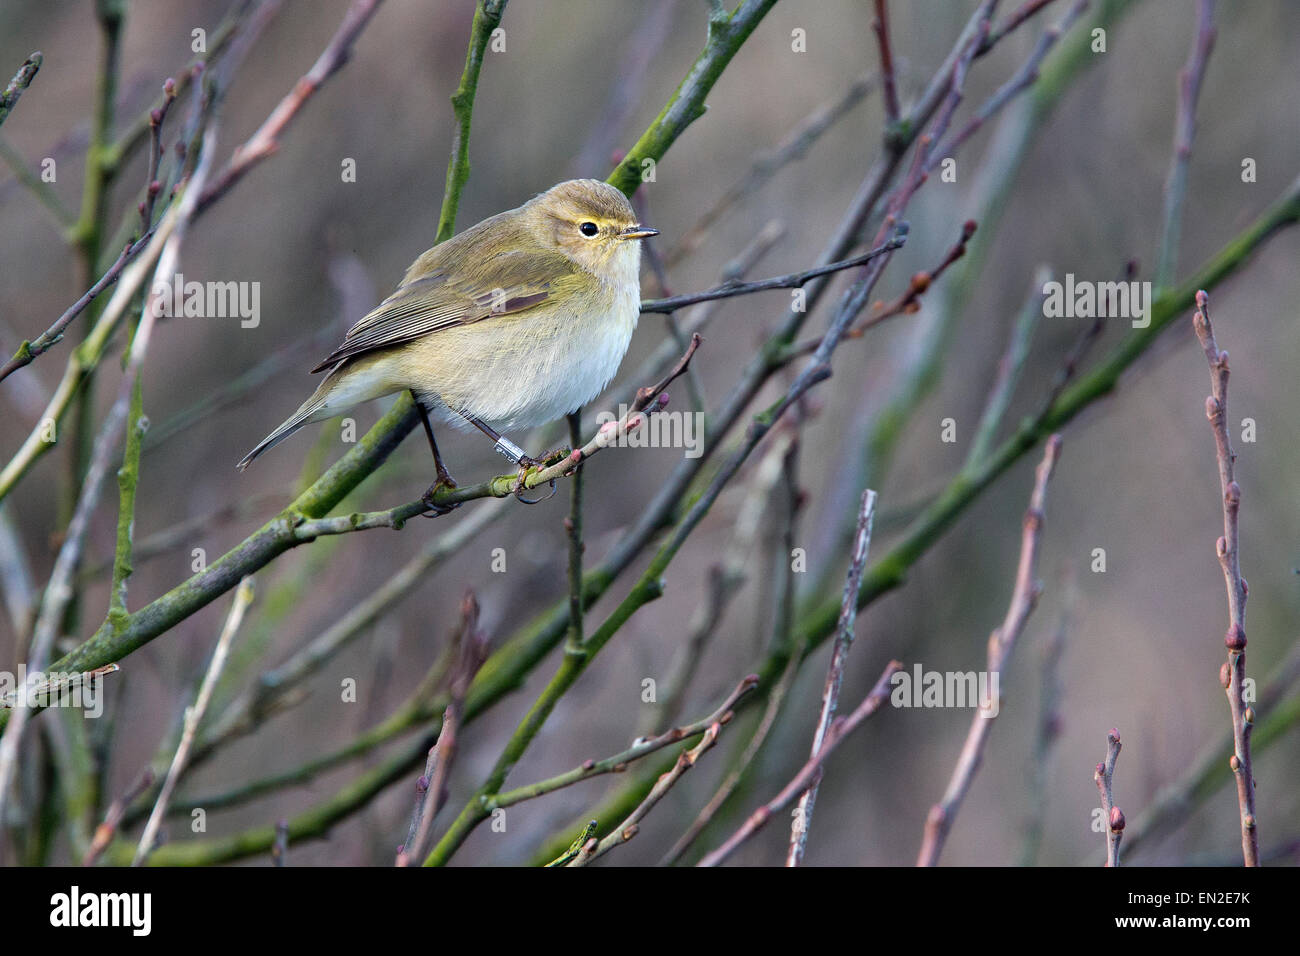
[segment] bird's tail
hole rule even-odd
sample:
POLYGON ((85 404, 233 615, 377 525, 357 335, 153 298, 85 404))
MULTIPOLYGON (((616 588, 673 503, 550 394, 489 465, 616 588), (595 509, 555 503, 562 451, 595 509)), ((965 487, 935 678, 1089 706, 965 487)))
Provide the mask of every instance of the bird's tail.
POLYGON ((318 392, 306 402, 288 419, 267 436, 242 459, 236 466, 239 471, 243 471, 261 454, 283 441, 303 426, 317 419, 312 416, 322 411, 325 404, 318 392))
POLYGON ((265 438, 238 463, 237 467, 241 472, 259 455, 278 444, 306 424, 332 418, 363 402, 387 395, 404 387, 392 374, 389 362, 382 357, 357 361, 336 367, 294 414, 265 438))

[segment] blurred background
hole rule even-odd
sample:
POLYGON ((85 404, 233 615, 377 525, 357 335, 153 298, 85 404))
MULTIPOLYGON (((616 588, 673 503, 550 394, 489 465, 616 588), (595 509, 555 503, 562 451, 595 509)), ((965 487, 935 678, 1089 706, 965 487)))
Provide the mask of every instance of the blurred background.
MULTIPOLYGON (((189 577, 196 547, 211 561, 250 534, 347 448, 337 421, 307 429, 239 475, 233 464, 298 404, 316 382, 307 372, 394 284, 435 233, 473 5, 423 0, 384 4, 358 40, 352 60, 301 112, 277 152, 208 213, 184 245, 186 279, 259 282, 262 322, 178 318, 159 327, 143 377, 148 436, 134 527, 137 545, 171 531, 172 545, 138 560, 127 603, 133 611, 189 577), (270 355, 280 360, 265 382, 194 414, 270 355)), ((1033 819, 1044 824, 1036 863, 1076 865, 1103 845, 1089 825, 1099 798, 1091 776, 1112 725, 1124 735, 1115 796, 1131 819, 1230 724, 1219 676, 1227 609, 1214 543, 1222 524, 1213 442, 1203 411, 1210 379, 1188 314, 1124 375, 1119 390, 1070 423, 1048 500, 1041 601, 1002 681, 1004 703, 981 770, 950 835, 943 864, 1020 863, 1033 819), (1038 753, 1044 653, 1074 589, 1064 633, 1058 737, 1044 760, 1038 753), (1092 571, 1095 548, 1105 548, 1106 572, 1092 571)), ((1106 282, 1136 258, 1142 280, 1155 268, 1178 82, 1196 26, 1196 4, 1181 0, 1134 2, 1038 128, 986 234, 976 274, 947 273, 914 315, 901 316, 837 351, 834 378, 815 389, 798 468, 805 499, 795 537, 809 557, 800 592, 838 594, 863 472, 863 443, 936 334, 934 382, 905 419, 890 458, 869 462, 880 505, 872 554, 879 557, 959 468, 1037 268, 1106 282), (957 422, 957 442, 940 440, 946 418, 957 422)), ((655 117, 704 45, 707 5, 689 0, 623 3, 568 0, 507 8, 504 51, 487 53, 475 109, 461 229, 574 175, 602 177, 655 117)), ((565 594, 567 487, 534 508, 514 503, 310 681, 308 697, 194 771, 180 795, 217 793, 329 752, 379 722, 410 694, 448 640, 466 587, 478 594, 484 627, 497 644, 565 594), (357 681, 357 702, 340 702, 340 681, 357 681), (492 573, 495 548, 506 549, 507 572, 492 573)), ((1248 671, 1261 681, 1295 643, 1300 609, 1298 482, 1300 231, 1282 232, 1211 296, 1217 342, 1232 354, 1230 408, 1242 495, 1242 569, 1250 583, 1248 671), (1240 441, 1244 417, 1256 420, 1257 441, 1240 441)), ((878 65, 870 3, 780 0, 722 76, 701 117, 668 152, 642 195, 666 251, 756 162, 878 65), (792 50, 793 30, 806 31, 806 53, 792 50)), ((1300 37, 1288 2, 1224 6, 1200 101, 1177 276, 1183 279, 1267 207, 1300 172, 1293 104, 1300 98, 1300 37), (1256 160, 1257 182, 1241 182, 1244 158, 1256 160)), ((841 705, 856 705, 891 657, 939 671, 979 670, 1011 591, 1036 450, 986 491, 892 592, 860 615, 841 705)), ((669 567, 666 596, 637 613, 564 699, 508 782, 516 786, 622 750, 636 734, 666 727, 642 696, 643 680, 663 681, 732 539, 762 448, 669 567)), ((899 865, 914 861, 928 807, 941 796, 971 718, 967 709, 884 710, 830 759, 808 847, 811 865, 899 865)), ((773 221, 783 230, 751 278, 811 267, 881 146, 882 102, 874 89, 787 166, 712 224, 701 245, 669 268, 671 292, 703 290, 773 221)), ((235 649, 266 647, 242 681, 286 659, 485 501, 444 518, 320 541, 287 553, 255 577, 258 594, 235 649)), ((91 4, 6 0, 0 59, 6 77, 36 48, 45 65, 2 130, 5 141, 32 169, 55 157, 58 198, 77 209, 101 44, 91 4)), ((103 797, 120 795, 154 756, 190 701, 230 602, 226 596, 129 657, 111 683, 103 797)), ((0 341, 6 355, 48 326, 83 290, 74 259, 48 212, 5 169, 0 171, 0 341)), ((219 125, 220 158, 249 136, 327 44, 348 5, 285 2, 237 73, 219 125)), ((743 588, 709 639, 679 718, 703 717, 762 659, 772 634, 772 561, 784 559, 778 493, 756 530, 743 588)), ((961 150, 955 183, 932 178, 908 208, 911 235, 876 289, 887 302, 940 260, 982 202, 981 182, 1003 163, 992 121, 961 150)), ((119 129, 192 61, 191 30, 216 28, 227 3, 133 0, 125 18, 119 129)), ((587 563, 598 562, 682 457, 681 448, 608 450, 586 468, 587 563)), ((829 651, 825 645, 802 668, 749 782, 700 845, 713 846, 806 761, 829 651)), ((506 833, 480 826, 455 863, 525 863, 625 779, 601 777, 510 809, 506 833)), ((408 823, 417 771, 320 839, 292 847, 292 864, 389 864, 408 823)), ((751 708, 606 865, 655 863, 708 800, 762 708, 751 708)), ((694 364, 708 404, 715 407, 791 300, 781 291, 725 301, 694 364)), ((912 102, 952 46, 975 3, 916 0, 890 5, 902 100, 912 102)), ((1143 847, 1132 863, 1240 862, 1236 799, 1225 768, 1221 785, 1173 835, 1143 847)), ((459 810, 559 661, 557 652, 516 692, 464 730, 440 828, 459 810)), ((44 457, 3 505, 39 584, 52 566, 67 448, 44 457)), ((1292 731, 1255 758, 1261 839, 1266 850, 1300 838, 1300 733, 1292 731)), ((275 822, 319 803, 383 757, 383 748, 303 783, 208 817, 208 838, 275 822)), ((0 385, 0 459, 8 460, 38 421, 76 335, 0 385)), ((432 479, 427 447, 417 431, 343 506, 372 511, 415 499, 432 479)), ((1086 322, 1043 319, 1006 423, 1037 410, 1086 322)), ((1041 31, 1066 13, 1058 1, 973 66, 956 127, 1025 61, 1041 31)), ((64 647, 83 641, 103 619, 117 502, 109 485, 89 537, 80 618, 64 647)), ((446 433, 442 450, 458 480, 479 481, 504 469, 481 435, 446 433)), ((776 821, 733 858, 740 864, 779 864, 789 829, 776 821)), ((617 384, 667 336, 663 316, 644 315, 617 384)), ((139 155, 108 202, 133 209, 146 168, 139 155)), ((624 597, 644 558, 588 614, 591 629, 624 597)), ((1132 333, 1127 322, 1109 322, 1084 368, 1132 333)), ((96 381, 98 421, 121 375, 111 358, 96 381)), ((0 619, 0 663, 14 660, 14 625, 0 619)), ((387 407, 378 402, 355 413, 360 435, 387 407)), ((178 817, 170 839, 192 838, 178 817)), ((661 292, 643 268, 645 296, 661 292)))

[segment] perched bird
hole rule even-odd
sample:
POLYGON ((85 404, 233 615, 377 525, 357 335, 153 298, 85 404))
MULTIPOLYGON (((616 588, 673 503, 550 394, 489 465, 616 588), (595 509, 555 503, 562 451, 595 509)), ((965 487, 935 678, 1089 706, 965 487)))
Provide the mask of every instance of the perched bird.
POLYGON ((367 400, 409 389, 419 407, 435 462, 437 479, 424 496, 429 503, 439 487, 456 487, 439 454, 429 415, 460 428, 475 426, 494 441, 496 450, 521 467, 518 495, 526 469, 539 463, 501 433, 554 421, 595 398, 613 378, 628 347, 640 313, 640 241, 659 233, 640 224, 624 193, 602 181, 585 179, 562 182, 518 207, 487 219, 423 253, 410 267, 396 291, 351 328, 340 345, 312 371, 328 374, 301 407, 238 463, 239 470, 306 424, 334 417, 367 400))

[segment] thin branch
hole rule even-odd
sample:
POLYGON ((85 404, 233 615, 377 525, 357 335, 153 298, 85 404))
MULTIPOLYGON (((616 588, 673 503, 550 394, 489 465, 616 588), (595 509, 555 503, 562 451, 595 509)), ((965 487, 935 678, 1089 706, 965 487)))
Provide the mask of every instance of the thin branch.
POLYGON ((43 62, 43 55, 38 50, 29 56, 0 95, 0 125, 4 122, 24 91, 31 83, 43 62))
MULTIPOLYGON (((565 864, 570 867, 582 867, 618 846, 630 841, 639 832, 640 822, 680 779, 689 770, 694 766, 705 752, 713 747, 722 727, 732 719, 729 708, 720 718, 709 724, 698 744, 680 754, 671 770, 659 777, 645 798, 636 808, 615 830, 599 841, 593 838, 588 840, 574 859, 565 864)), ((746 692, 757 683, 757 676, 749 676, 733 694, 737 697, 746 692)))
POLYGON ((92 866, 114 840, 129 805, 154 784, 154 775, 152 770, 146 769, 129 788, 112 802, 104 819, 96 829, 93 839, 82 860, 82 866, 92 866))
MULTIPOLYGON (((564 524, 569 541, 568 581, 569 585, 570 619, 569 646, 577 649, 583 642, 583 589, 582 585, 584 541, 583 536, 583 477, 581 464, 575 469, 571 484, 571 498, 570 513, 564 524)), ((571 445, 575 447, 581 443, 581 409, 569 414, 568 421, 571 445)))
POLYGON ((1106 828, 1106 846, 1107 852, 1106 867, 1120 867, 1119 848, 1126 822, 1122 810, 1113 803, 1113 779, 1115 767, 1122 745, 1119 730, 1112 728, 1107 735, 1107 753, 1104 761, 1096 766, 1094 777, 1101 799, 1101 807, 1106 828))
POLYGON ((1078 588, 1073 568, 1069 567, 1062 577, 1062 606, 1058 620, 1042 649, 1040 671, 1039 707, 1035 745, 1032 757, 1030 815, 1026 824, 1020 860, 1020 866, 1034 866, 1037 862, 1045 827, 1049 775, 1048 768, 1051 753, 1059 737, 1062 723, 1060 706, 1062 693, 1060 669, 1078 598, 1078 588))
POLYGON ((285 96, 262 124, 248 140, 236 148, 226 166, 216 176, 200 197, 197 212, 201 214, 227 192, 255 166, 278 150, 281 137, 291 122, 315 92, 348 61, 355 42, 382 0, 353 0, 334 36, 308 72, 298 80, 291 92, 285 96))
POLYGON ((152 851, 169 802, 196 735, 198 728, 225 663, 232 642, 253 599, 252 578, 246 578, 236 590, 231 608, 214 650, 194 705, 186 709, 183 735, 169 769, 160 794, 144 830, 132 866, 141 866, 152 851))
MULTIPOLYGON (((823 746, 835 715, 848 653, 854 640, 856 619, 856 599, 869 550, 877 496, 874 490, 866 489, 862 497, 853 551, 845 582, 839 622, 823 691, 821 709, 812 742, 811 757, 816 758, 823 746)), ((803 859, 820 781, 820 770, 799 800, 786 861, 788 867, 799 866, 803 859)))
POLYGON ((862 723, 877 712, 889 698, 892 676, 904 666, 896 660, 889 663, 870 692, 851 714, 836 718, 829 728, 821 748, 774 798, 756 810, 731 837, 700 861, 699 866, 710 867, 720 865, 740 846, 754 835, 774 816, 780 813, 819 778, 823 764, 832 752, 862 723))
POLYGON ((1046 267, 1039 267, 1034 276, 1030 293, 1019 314, 1006 350, 999 363, 997 375, 976 428, 966 460, 967 466, 972 466, 984 459, 993 447, 1022 374, 1034 333, 1043 315, 1044 287, 1052 275, 1046 267))
POLYGON ((453 641, 453 652, 456 660, 449 683, 449 701, 445 709, 436 745, 430 750, 424 773, 417 785, 417 799, 406 841, 397 853, 396 866, 403 867, 422 859, 428 852, 432 844, 433 822, 445 799, 447 779, 456 753, 465 700, 472 680, 487 657, 488 640, 485 632, 478 628, 479 606, 472 592, 468 592, 461 603, 461 621, 453 641))
POLYGON ((506 807, 568 787, 599 775, 624 772, 631 763, 676 743, 687 741, 703 733, 716 724, 724 725, 730 722, 734 706, 758 684, 758 676, 750 675, 743 679, 711 714, 697 721, 671 729, 655 736, 639 738, 627 749, 600 761, 588 760, 578 767, 559 775, 497 794, 491 798, 494 807, 506 807))
POLYGON ((641 303, 641 313, 668 313, 698 303, 776 289, 800 288, 816 278, 866 264, 880 256, 900 248, 905 240, 896 236, 870 251, 857 256, 802 271, 750 282, 727 283, 708 291, 665 298, 646 300, 641 303))
POLYGON ((663 256, 665 267, 672 267, 700 247, 708 235, 731 210, 738 207, 784 167, 802 158, 816 141, 869 94, 877 82, 877 76, 869 74, 858 77, 838 100, 812 112, 775 147, 758 152, 744 176, 724 192, 694 224, 683 232, 663 256))
POLYGON ((1215 438, 1217 461, 1223 499, 1223 535, 1216 541, 1216 549, 1224 576, 1228 599, 1229 625, 1225 639, 1227 659, 1221 670, 1220 679, 1228 697, 1233 727, 1234 751, 1230 764, 1237 783, 1243 856, 1246 866, 1259 866, 1259 857, 1254 785, 1251 754, 1251 735, 1256 718, 1255 710, 1243 698, 1246 675, 1245 647, 1247 643, 1245 621, 1248 585, 1241 575, 1239 549, 1239 513, 1241 490, 1235 479, 1235 454, 1232 450, 1228 423, 1227 390, 1229 376, 1228 353, 1218 349, 1208 313, 1208 295, 1201 290, 1196 295, 1195 331, 1209 364, 1213 392, 1206 400, 1206 413, 1215 438))
POLYGON ((1001 705, 1000 680, 1020 635, 1041 591, 1037 570, 1045 513, 1047 484, 1053 473, 1061 448, 1060 435, 1054 435, 1047 443, 1044 457, 1037 469, 1029 507, 1024 516, 1021 549, 1013 593, 1003 623, 989 636, 986 669, 989 681, 999 680, 992 688, 998 699, 982 700, 972 719, 967 736, 942 799, 931 808, 926 822, 923 841, 917 860, 917 866, 936 866, 948 833, 982 761, 984 749, 1001 705))
POLYGON ((1208 60, 1214 45, 1216 34, 1214 23, 1214 0, 1201 0, 1198 10, 1197 26, 1186 64, 1179 74, 1179 98, 1172 153, 1164 193, 1164 210, 1162 234, 1154 282, 1156 289, 1167 288, 1175 280, 1188 173, 1195 130, 1196 108, 1208 60))
MULTIPOLYGON (((1234 736, 1232 727, 1227 727, 1212 741, 1202 748, 1180 776, 1162 786, 1125 831, 1130 859, 1139 845, 1155 840, 1179 827, 1197 807, 1211 798, 1230 777, 1235 781, 1237 775, 1227 773, 1234 750, 1234 736)), ((1300 641, 1296 641, 1283 660, 1270 673, 1259 694, 1256 709, 1267 715, 1251 735, 1252 754, 1257 754, 1277 741, 1291 739, 1287 733, 1300 722, 1300 694, 1293 693, 1300 682, 1300 641)))
POLYGON ((975 112, 967 124, 950 138, 935 148, 927 165, 927 170, 932 168, 935 161, 952 155, 991 118, 1016 96, 1030 87, 1038 80, 1040 66, 1061 35, 1067 32, 1088 7, 1090 0, 1076 0, 1058 24, 1048 27, 1040 36, 1030 55, 1018 71, 999 87, 975 112))
POLYGON ((872 24, 873 32, 876 34, 880 57, 885 119, 888 128, 895 126, 899 122, 900 113, 895 78, 895 70, 887 18, 887 0, 875 0, 875 16, 872 24))
POLYGON ((127 244, 119 256, 99 280, 92 286, 71 306, 67 309, 53 325, 33 341, 24 341, 13 356, 0 369, 0 382, 17 370, 29 364, 37 357, 47 351, 61 340, 68 325, 101 293, 116 283, 126 267, 138 253, 149 245, 155 234, 151 230, 139 239, 127 244))

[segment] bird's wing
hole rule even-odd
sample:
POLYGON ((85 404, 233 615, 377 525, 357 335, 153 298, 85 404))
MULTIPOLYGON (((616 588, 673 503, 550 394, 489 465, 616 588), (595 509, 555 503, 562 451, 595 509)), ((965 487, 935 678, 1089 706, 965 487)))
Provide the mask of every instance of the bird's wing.
POLYGON ((356 323, 348 332, 342 344, 311 371, 318 372, 363 353, 404 343, 451 327, 512 315, 539 305, 555 292, 555 284, 571 276, 575 268, 568 258, 554 251, 511 251, 475 256, 481 249, 464 250, 477 261, 466 262, 464 256, 443 257, 413 277, 420 263, 412 267, 402 285, 375 309, 356 323))

